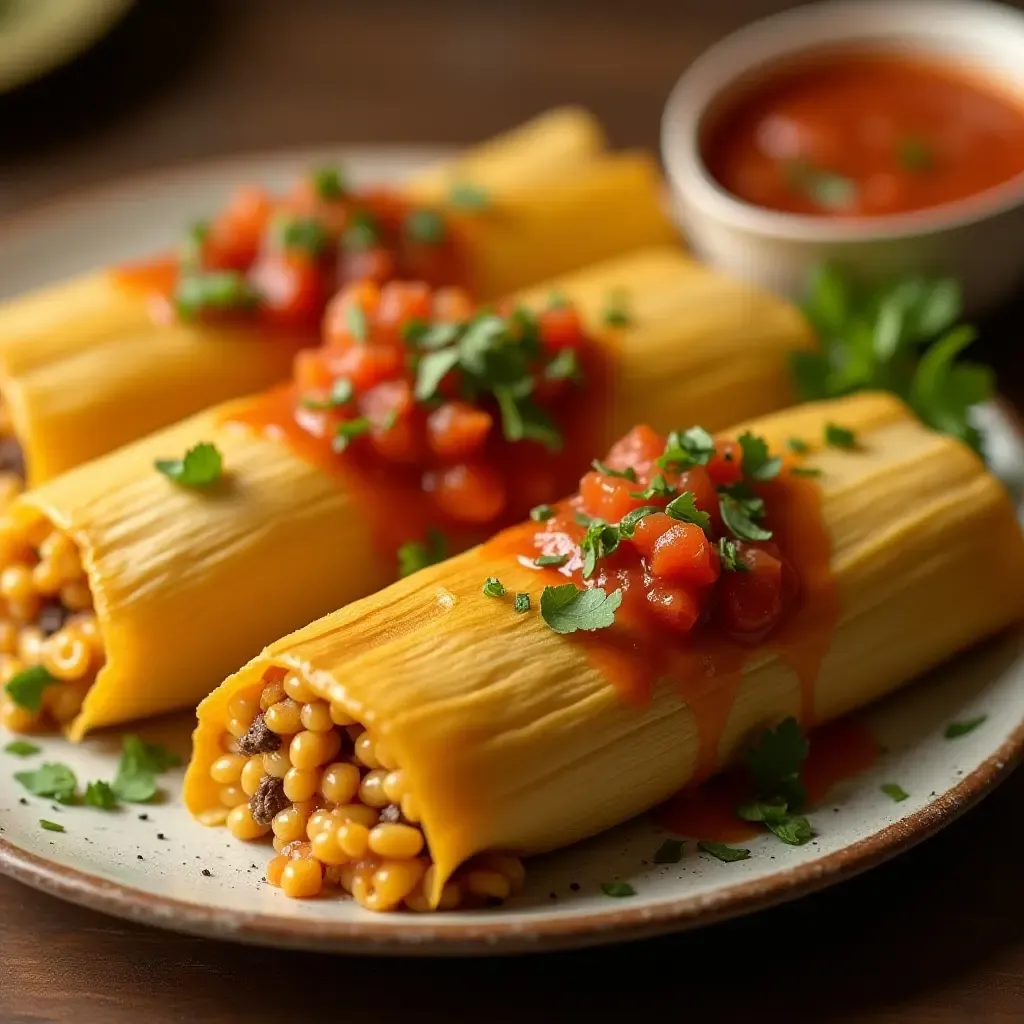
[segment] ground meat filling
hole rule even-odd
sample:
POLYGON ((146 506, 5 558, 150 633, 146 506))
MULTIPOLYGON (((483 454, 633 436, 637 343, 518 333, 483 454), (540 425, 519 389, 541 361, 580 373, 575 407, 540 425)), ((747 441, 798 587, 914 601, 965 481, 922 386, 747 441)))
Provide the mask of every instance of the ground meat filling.
MULTIPOLYGON (((323 700, 300 674, 276 667, 266 671, 261 685, 235 695, 228 704, 222 754, 210 766, 210 776, 227 811, 226 824, 236 839, 253 840, 272 834, 276 855, 267 866, 267 881, 292 897, 311 897, 332 886, 349 894, 370 910, 431 910, 427 896, 433 891, 434 869, 419 817, 416 798, 400 765, 383 741, 359 724, 343 706, 323 700)), ((524 871, 519 859, 498 853, 475 856, 444 886, 438 909, 466 908, 500 902, 522 885, 524 871)))

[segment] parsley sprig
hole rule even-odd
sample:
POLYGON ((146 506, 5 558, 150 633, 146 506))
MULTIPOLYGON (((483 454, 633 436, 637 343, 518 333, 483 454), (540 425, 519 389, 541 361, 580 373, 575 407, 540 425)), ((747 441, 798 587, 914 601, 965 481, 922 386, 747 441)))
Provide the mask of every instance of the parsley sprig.
POLYGON ((981 453, 981 437, 972 420, 972 409, 992 397, 995 379, 990 369, 958 358, 977 336, 973 327, 958 324, 963 310, 958 282, 949 278, 908 277, 873 289, 858 288, 842 270, 834 266, 822 266, 814 273, 803 310, 819 336, 818 351, 793 353, 791 366, 799 397, 804 401, 844 396, 862 390, 887 390, 905 400, 928 426, 958 438, 981 453))

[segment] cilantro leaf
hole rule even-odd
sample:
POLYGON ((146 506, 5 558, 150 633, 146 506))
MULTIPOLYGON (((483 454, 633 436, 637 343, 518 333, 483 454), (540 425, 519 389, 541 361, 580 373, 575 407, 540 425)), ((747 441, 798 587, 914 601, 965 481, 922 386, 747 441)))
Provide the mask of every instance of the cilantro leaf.
POLYGON ((179 758, 158 744, 148 744, 135 734, 127 734, 122 739, 123 751, 112 788, 117 797, 124 802, 143 803, 153 799, 159 791, 156 781, 158 775, 180 764, 179 758))
POLYGON ((569 348, 562 348, 547 365, 544 370, 544 378, 549 381, 571 380, 578 382, 582 379, 578 356, 574 350, 569 348))
POLYGON ((655 506, 645 506, 632 510, 623 517, 618 525, 618 531, 620 538, 630 538, 634 535, 637 524, 645 517, 654 513, 663 511, 655 506))
POLYGON ((490 207, 490 197, 484 189, 467 183, 457 183, 451 188, 449 194, 449 202, 457 208, 469 211, 479 211, 490 207))
POLYGON ((737 809, 737 815, 745 821, 766 823, 781 821, 787 817, 788 805, 782 797, 774 797, 770 799, 757 799, 741 804, 737 809))
POLYGON ((53 798, 60 803, 69 804, 75 802, 77 783, 75 775, 68 766, 58 763, 45 763, 40 767, 32 771, 16 773, 14 778, 34 795, 53 798))
POLYGON ((682 858, 685 843, 682 840, 666 839, 656 851, 653 856, 653 863, 658 864, 674 864, 679 863, 682 858))
POLYGON ((339 198, 344 195, 346 188, 344 176, 340 169, 333 167, 324 167, 312 171, 311 178, 315 192, 320 199, 331 200, 339 198))
POLYGON ((637 482, 637 476, 636 472, 632 467, 628 466, 623 470, 614 469, 599 460, 594 459, 591 465, 594 470, 606 476, 625 479, 631 482, 637 482))
POLYGON ((106 810, 114 809, 117 805, 117 796, 110 784, 104 781, 93 781, 88 783, 84 796, 84 801, 87 805, 106 810))
POLYGON ((301 252, 314 257, 320 256, 327 246, 328 236, 326 229, 320 220, 314 217, 285 217, 274 224, 274 234, 279 245, 284 249, 301 252))
POLYGON ((857 195, 857 186, 853 180, 845 176, 817 166, 804 157, 789 161, 786 169, 790 189, 801 193, 818 205, 831 210, 840 210, 849 208, 855 202, 857 195))
POLYGON ((720 538, 716 543, 716 547, 719 557, 721 566, 724 571, 743 572, 750 572, 750 567, 742 557, 734 541, 727 538, 720 538))
POLYGON ((687 490, 674 499, 666 506, 665 511, 671 518, 686 523, 698 525, 701 529, 706 531, 710 529, 710 515, 698 509, 695 504, 695 497, 693 493, 687 490))
POLYGON ((42 706, 42 700, 45 689, 57 680, 41 665, 36 665, 24 669, 16 674, 5 684, 4 689, 14 703, 34 714, 38 713, 42 706))
POLYGON ((173 301, 179 317, 187 322, 193 320, 205 312, 221 313, 253 310, 259 304, 259 294, 241 272, 225 270, 221 271, 193 271, 183 274, 179 279, 173 301))
POLYGON ((809 822, 805 817, 797 815, 788 815, 779 819, 766 819, 764 823, 768 829, 774 833, 779 839, 790 845, 804 845, 812 839, 814 834, 809 822))
POLYGON ((856 434, 851 430, 831 422, 825 424, 824 436, 827 445, 846 450, 855 450, 857 446, 856 434))
POLYGON ((725 527, 738 539, 750 541, 769 540, 773 533, 761 527, 755 520, 763 515, 763 500, 739 495, 735 492, 721 492, 719 496, 720 513, 725 527))
POLYGON ((486 596, 497 598, 503 597, 506 593, 506 589, 499 579, 495 577, 487 577, 482 588, 482 593, 486 596))
POLYGON ((798 775, 809 750, 808 743, 794 717, 788 717, 773 729, 764 729, 756 743, 744 751, 745 762, 754 780, 759 798, 766 798, 770 801, 781 800, 791 809, 800 809, 803 805, 807 795, 798 775))
POLYGON ((695 426, 685 431, 673 431, 668 434, 664 452, 657 460, 657 464, 661 469, 684 468, 695 465, 707 465, 716 452, 714 440, 708 432, 699 426, 695 426))
POLYGON ((410 541, 400 546, 397 553, 399 569, 399 578, 403 578, 423 568, 443 561, 446 556, 447 543, 443 534, 434 529, 429 529, 427 533, 426 542, 410 541))
POLYGON ((425 245, 437 245, 443 242, 447 234, 445 223, 441 215, 434 210, 418 209, 412 211, 406 218, 404 225, 405 232, 414 242, 425 245))
POLYGON ((301 401, 302 406, 310 409, 319 410, 337 409, 351 401, 354 396, 354 387, 351 380, 347 378, 338 378, 333 383, 327 397, 322 399, 309 396, 304 396, 301 401))
POLYGON ((372 249, 380 245, 380 232, 378 223, 375 217, 367 211, 359 211, 354 213, 342 236, 341 242, 345 250, 351 252, 364 252, 372 249))
POLYGON ((534 565, 541 567, 562 567, 569 559, 569 555, 565 554, 543 554, 534 559, 534 565))
POLYGON ((728 845, 708 840, 702 840, 697 843, 698 849, 711 855, 721 861, 728 863, 748 859, 750 855, 750 849, 732 847, 728 845))
POLYGON ((529 611, 531 607, 530 594, 523 592, 517 592, 515 596, 513 606, 516 613, 525 613, 529 611))
POLYGON ((583 555, 583 578, 588 578, 593 574, 600 559, 613 553, 618 548, 620 541, 620 533, 619 529, 602 521, 595 521, 588 526, 585 534, 580 543, 580 548, 583 555))
POLYGON ((738 440, 742 453, 742 472, 745 477, 760 482, 769 480, 777 476, 783 466, 781 457, 770 457, 768 446, 764 439, 747 431, 742 434, 738 440))
POLYGON ((880 786, 881 791, 895 802, 901 802, 909 798, 909 795, 899 784, 891 783, 885 783, 880 786))
POLYGON ((652 478, 648 485, 643 491, 635 492, 630 492, 630 496, 636 498, 643 500, 649 500, 656 497, 666 498, 675 495, 677 491, 676 486, 669 484, 665 476, 661 473, 656 473, 652 478))
POLYGON ((45 819, 40 819, 39 824, 45 830, 60 833, 64 833, 66 830, 64 825, 45 819))
POLYGON ((414 396, 419 401, 425 401, 431 399, 436 393, 442 381, 447 374, 459 364, 459 351, 455 348, 444 348, 431 352, 421 358, 417 366, 414 396))
POLYGON ((600 887, 602 892, 607 896, 617 898, 630 897, 636 895, 636 890, 631 884, 619 881, 602 883, 600 887))
POLYGON ((186 452, 182 459, 160 459, 155 461, 155 468, 168 478, 185 487, 198 488, 207 486, 217 481, 221 477, 223 465, 221 453, 213 443, 201 442, 186 452))
POLYGON ((792 437, 787 440, 787 447, 796 454, 807 454, 810 450, 810 445, 805 441, 799 438, 792 437))
POLYGON ((947 725, 944 731, 944 738, 949 739, 959 738, 973 731, 987 720, 988 715, 981 715, 968 720, 953 722, 947 725))
POLYGON ((544 587, 540 601, 541 615, 548 626, 559 634, 571 634, 578 630, 591 631, 611 626, 614 621, 614 615, 622 601, 622 592, 617 590, 609 594, 600 588, 580 589, 573 583, 544 587))
POLYGON ((552 518, 557 514, 557 510, 554 506, 544 504, 533 507, 530 511, 529 515, 530 519, 536 522, 543 522, 552 518))
POLYGON ((371 431, 372 425, 367 417, 362 416, 339 422, 335 429, 335 434, 332 440, 332 450, 337 453, 345 451, 353 440, 365 435, 371 431))
POLYGON ((41 752, 41 748, 29 742, 22 740, 13 740, 4 747, 4 751, 9 754, 20 757, 27 757, 32 756, 41 752))

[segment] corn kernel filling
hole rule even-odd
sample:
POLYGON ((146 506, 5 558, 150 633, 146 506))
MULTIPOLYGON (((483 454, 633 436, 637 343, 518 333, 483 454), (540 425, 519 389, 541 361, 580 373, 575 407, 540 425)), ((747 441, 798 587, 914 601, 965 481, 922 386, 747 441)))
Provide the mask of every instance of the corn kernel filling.
POLYGON ((87 692, 104 661, 104 647, 84 569, 75 542, 42 518, 30 523, 0 515, 0 725, 16 733, 67 725, 80 711, 87 692), (5 688, 18 675, 38 665, 49 675, 38 710, 21 703, 5 688))
MULTIPOLYGON (((407 910, 427 911, 434 870, 415 801, 403 772, 386 743, 361 726, 341 706, 324 701, 300 674, 274 666, 265 672, 261 686, 238 694, 228 703, 223 753, 210 767, 210 778, 218 785, 220 802, 228 809, 226 823, 234 838, 252 840, 271 836, 276 854, 267 866, 266 880, 292 898, 311 898, 332 887, 349 894, 362 906, 375 911, 407 910)), ((523 885, 524 869, 517 857, 485 853, 465 864, 445 885, 438 909, 469 908, 503 900, 523 885)))

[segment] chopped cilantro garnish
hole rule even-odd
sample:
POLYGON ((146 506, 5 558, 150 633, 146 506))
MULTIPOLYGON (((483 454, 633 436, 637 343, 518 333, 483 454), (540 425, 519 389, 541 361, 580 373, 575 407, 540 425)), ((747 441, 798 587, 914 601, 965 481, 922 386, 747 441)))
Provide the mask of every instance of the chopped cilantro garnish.
POLYGON ((35 665, 22 670, 13 676, 4 686, 4 690, 15 704, 35 714, 41 709, 44 690, 57 680, 41 665, 35 665))
POLYGON ((22 740, 13 740, 5 746, 4 751, 9 754, 20 757, 27 757, 32 756, 41 752, 41 748, 29 742, 22 740))
POLYGON ((742 472, 745 477, 751 480, 762 482, 769 480, 777 476, 783 466, 781 457, 770 457, 768 447, 764 439, 749 432, 745 432, 739 437, 738 442, 742 452, 742 472))
POLYGON ((951 723, 944 729, 944 737, 947 739, 954 739, 965 735, 973 731, 987 720, 988 715, 981 715, 971 719, 951 723))
POLYGON ((366 211, 359 211, 353 215, 342 236, 342 245, 348 252, 363 252, 377 247, 380 243, 380 234, 377 222, 374 216, 366 211))
POLYGON ((199 270, 202 265, 204 245, 209 235, 210 225, 204 220, 193 224, 188 228, 179 253, 179 262, 183 271, 191 272, 199 270))
POLYGON ((787 447, 796 454, 807 454, 810 450, 810 445, 805 441, 796 437, 792 437, 787 440, 787 447))
POLYGON ((741 804, 737 809, 737 816, 746 821, 764 823, 783 820, 787 817, 788 805, 782 797, 775 797, 771 799, 757 799, 741 804))
POLYGON ((517 388, 500 386, 493 390, 502 416, 503 434, 508 441, 533 440, 541 443, 551 450, 556 451, 561 449, 562 439, 550 416, 527 397, 519 394, 517 388))
POLYGON ((749 572, 750 568, 739 552, 734 541, 727 538, 720 538, 716 543, 716 549, 719 556, 721 566, 724 571, 749 572))
POLYGON ((179 279, 174 299, 178 315, 184 320, 192 320, 204 312, 225 312, 251 310, 258 304, 259 294, 249 283, 244 275, 236 271, 190 271, 179 279))
POLYGON ((64 833, 66 830, 64 825, 45 819, 40 819, 40 824, 43 829, 51 832, 64 833))
POLYGON ((809 749, 808 743, 794 717, 788 717, 773 729, 764 729, 756 743, 747 749, 744 754, 746 764, 754 780, 759 797, 770 800, 782 799, 790 809, 800 809, 807 797, 799 777, 800 771, 809 749))
POLYGON ((909 795, 899 784, 893 783, 885 783, 880 786, 881 791, 895 802, 901 802, 909 798, 909 795))
POLYGON ((418 362, 415 389, 415 396, 418 401, 426 401, 433 398, 444 377, 459 363, 459 351, 454 348, 446 348, 427 353, 418 362))
POLYGON ((672 431, 668 435, 664 452, 657 460, 658 466, 663 469, 679 468, 684 469, 694 465, 706 465, 715 454, 714 440, 708 432, 699 426, 695 426, 685 431, 672 431))
POLYGON ((543 522, 549 520, 557 514, 557 510, 554 506, 543 504, 532 508, 529 513, 530 519, 536 522, 543 522))
POLYGON ((328 244, 328 234, 322 222, 314 217, 285 217, 275 223, 273 230, 279 245, 284 249, 303 253, 316 257, 322 254, 328 244))
POLYGON ((346 310, 346 325, 353 339, 361 344, 367 342, 369 337, 369 331, 366 313, 360 305, 353 303, 346 310))
POLYGON ((570 348, 562 348, 547 365, 544 370, 544 378, 549 381, 570 380, 578 383, 582 378, 579 361, 576 351, 570 348))
POLYGON ((567 554, 546 554, 538 556, 534 561, 534 564, 539 567, 558 567, 562 566, 568 561, 569 557, 567 554))
POLYGON ((427 533, 426 542, 410 541, 400 546, 397 553, 399 568, 399 577, 403 578, 430 565, 439 563, 445 559, 447 546, 445 538, 440 532, 431 528, 427 533))
POLYGON ((408 236, 415 242, 426 245, 438 245, 444 241, 446 233, 445 223, 441 215, 435 211, 426 209, 419 209, 411 212, 405 220, 405 230, 408 236))
POLYGON ((856 434, 851 430, 831 422, 827 422, 824 433, 826 445, 846 450, 854 450, 857 446, 856 434))
POLYGON ((84 796, 84 801, 87 805, 106 810, 114 809, 118 804, 117 796, 110 784, 104 781, 93 781, 88 783, 84 796))
POLYGON ((677 488, 673 485, 669 484, 665 476, 661 473, 656 473, 651 480, 647 487, 642 491, 634 492, 630 492, 631 497, 637 498, 643 500, 649 500, 656 497, 668 498, 676 494, 677 488))
POLYGON ((362 416, 341 422, 336 426, 335 435, 332 441, 332 449, 338 453, 344 452, 352 441, 370 432, 372 425, 368 418, 362 416))
POLYGON ((350 402, 354 396, 354 386, 349 378, 338 378, 334 382, 326 398, 317 398, 306 396, 302 398, 302 405, 308 409, 321 410, 336 409, 350 402))
POLYGON ((52 798, 61 803, 69 804, 75 802, 77 781, 73 772, 68 766, 58 763, 45 763, 36 770, 15 773, 15 779, 34 795, 52 798))
POLYGON ((728 863, 747 859, 750 855, 750 849, 733 847, 721 843, 708 840, 702 840, 697 843, 698 849, 711 855, 721 861, 728 863))
POLYGON ((781 840, 790 845, 804 845, 812 839, 814 834, 809 822, 805 817, 798 815, 787 815, 779 819, 768 819, 764 822, 767 828, 771 831, 781 840))
POLYGON ((487 192, 481 188, 467 183, 454 184, 449 193, 449 202, 459 209, 476 211, 486 209, 490 204, 490 198, 487 192))
POLYGON ((614 469, 599 460, 596 459, 592 461, 592 468, 598 472, 607 476, 625 479, 635 483, 638 479, 634 468, 628 466, 623 470, 614 469))
POLYGON ((679 863, 682 858, 685 843, 682 840, 666 839, 655 852, 652 859, 655 864, 674 864, 679 863))
POLYGON ((499 579, 495 577, 488 577, 483 585, 482 590, 483 594, 490 597, 499 598, 505 596, 506 589, 499 579))
POLYGON ((621 603, 622 593, 618 590, 609 594, 600 588, 580 589, 572 582, 562 585, 544 587, 540 602, 541 615, 548 626, 556 632, 570 635, 578 630, 591 631, 612 626, 615 613, 621 603))
POLYGON ((564 293, 556 290, 549 293, 546 304, 546 308, 550 310, 556 310, 568 307, 568 301, 564 293))
POLYGON ((529 611, 531 607, 530 594, 523 592, 517 592, 514 598, 514 610, 518 613, 525 613, 529 611))
POLYGON ((665 512, 672 518, 682 522, 698 525, 701 529, 706 531, 710 529, 710 515, 698 509, 695 503, 695 497, 693 492, 685 491, 672 500, 665 508, 665 512))
POLYGON ((908 170, 919 172, 925 172, 931 170, 935 164, 935 153, 933 147, 923 139, 918 136, 911 135, 899 140, 897 154, 899 163, 908 170))
POLYGON ((180 764, 180 758, 159 745, 147 743, 136 735, 128 734, 122 738, 123 751, 112 787, 113 792, 122 801, 133 803, 144 803, 152 799, 159 791, 156 781, 157 776, 180 764))
POLYGON ((600 559, 613 553, 618 548, 620 540, 620 532, 618 528, 602 521, 594 521, 588 526, 585 534, 580 543, 580 548, 583 555, 583 578, 588 578, 593 574, 600 559))
POLYGON ((602 892, 607 896, 617 898, 630 897, 636 895, 636 890, 631 884, 619 881, 602 883, 600 887, 602 892))
POLYGON ((346 186, 344 177, 340 169, 332 167, 325 167, 314 170, 311 174, 311 179, 315 190, 319 198, 326 200, 331 200, 339 198, 345 194, 346 186))
POLYGON ((622 517, 618 526, 618 530, 620 538, 629 538, 633 536, 637 525, 642 519, 651 514, 660 512, 663 510, 655 506, 645 506, 632 510, 622 517))
POLYGON ((221 454, 214 444, 207 442, 201 442, 186 452, 182 459, 161 459, 155 461, 155 468, 166 477, 183 486, 197 488, 207 486, 217 481, 221 477, 223 467, 221 454))
POLYGON ((749 495, 736 487, 731 490, 720 492, 719 499, 720 512, 724 525, 738 539, 752 541, 769 540, 773 534, 759 525, 756 521, 764 516, 764 504, 762 499, 749 495))
POLYGON ((856 184, 852 179, 828 170, 820 168, 805 158, 799 158, 788 162, 787 173, 790 188, 803 194, 818 205, 833 210, 847 209, 855 201, 857 193, 856 184))

